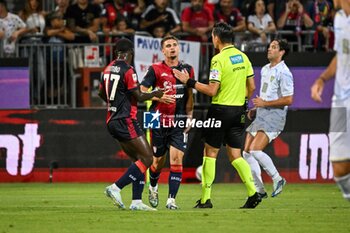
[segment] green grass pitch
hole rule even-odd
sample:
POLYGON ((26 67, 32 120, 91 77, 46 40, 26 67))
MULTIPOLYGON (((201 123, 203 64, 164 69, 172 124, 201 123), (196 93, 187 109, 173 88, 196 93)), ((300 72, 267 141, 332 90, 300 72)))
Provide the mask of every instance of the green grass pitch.
MULTIPOLYGON (((243 184, 214 184, 212 196, 213 209, 193 209, 195 202, 199 197, 201 188, 199 184, 182 184, 177 199, 177 204, 182 209, 174 211, 166 210, 165 205, 168 189, 167 185, 160 185, 160 205, 157 212, 138 212, 127 210, 118 210, 103 194, 104 189, 107 184, 102 183, 84 184, 70 184, 17 183, 13 184, 0 184, 0 233, 32 233, 99 232, 103 233, 138 232, 191 233, 200 232, 221 233, 232 232, 236 233, 273 232, 309 233, 318 232, 333 233, 350 232, 350 203, 344 200, 335 184, 287 184, 281 195, 275 198, 268 197, 255 209, 238 209, 244 204, 246 193, 243 184)), ((131 189, 129 185, 122 192, 123 201, 128 207, 131 199, 131 189)), ((143 198, 147 205, 147 188, 145 187, 143 198)), ((271 185, 267 185, 269 195, 271 192, 271 185)))

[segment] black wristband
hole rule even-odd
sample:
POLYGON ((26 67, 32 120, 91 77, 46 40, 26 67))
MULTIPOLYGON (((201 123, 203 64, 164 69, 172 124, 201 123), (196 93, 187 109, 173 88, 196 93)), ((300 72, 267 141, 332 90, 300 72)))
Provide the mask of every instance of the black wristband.
POLYGON ((186 83, 187 87, 194 88, 195 88, 195 85, 197 81, 193 79, 189 78, 186 83))
POLYGON ((248 106, 249 102, 247 97, 245 97, 245 102, 244 107, 246 112, 248 112, 249 108, 248 106))

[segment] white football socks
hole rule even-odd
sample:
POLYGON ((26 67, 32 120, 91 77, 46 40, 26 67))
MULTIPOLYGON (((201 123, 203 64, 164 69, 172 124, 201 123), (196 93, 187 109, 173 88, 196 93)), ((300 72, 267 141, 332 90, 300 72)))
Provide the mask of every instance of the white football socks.
POLYGON ((120 192, 121 190, 114 182, 111 186, 112 189, 116 191, 120 192))
POLYGON ((138 199, 136 200, 132 200, 131 205, 136 205, 143 202, 141 201, 143 200, 138 199))
POLYGON ((250 153, 258 162, 272 179, 274 181, 272 182, 277 182, 281 180, 282 178, 279 174, 272 160, 267 154, 262 151, 250 151, 250 153))
POLYGON ((261 175, 261 169, 259 164, 257 160, 249 153, 245 151, 243 151, 243 156, 250 166, 252 173, 252 175, 254 179, 254 183, 258 193, 264 193, 266 192, 264 186, 261 175))
POLYGON ((336 182, 338 186, 342 192, 343 193, 343 197, 349 201, 350 201, 350 173, 346 175, 341 177, 334 177, 334 179, 336 182))
POLYGON ((151 185, 149 185, 149 189, 154 192, 158 192, 158 184, 154 187, 151 185))

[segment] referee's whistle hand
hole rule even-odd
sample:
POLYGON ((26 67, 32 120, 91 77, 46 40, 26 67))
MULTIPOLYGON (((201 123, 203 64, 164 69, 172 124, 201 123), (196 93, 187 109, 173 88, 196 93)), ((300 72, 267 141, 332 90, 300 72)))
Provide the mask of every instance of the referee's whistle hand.
POLYGON ((189 78, 189 75, 187 71, 186 70, 182 71, 176 70, 178 69, 173 69, 174 76, 180 81, 185 84, 185 82, 186 84, 189 78))

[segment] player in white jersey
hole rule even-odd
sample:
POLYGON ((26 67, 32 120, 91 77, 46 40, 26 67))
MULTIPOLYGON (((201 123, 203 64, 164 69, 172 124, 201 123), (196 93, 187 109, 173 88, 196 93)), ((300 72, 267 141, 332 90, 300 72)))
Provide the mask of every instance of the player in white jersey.
POLYGON ((330 138, 330 160, 332 164, 334 175, 334 179, 342 192, 344 198, 350 201, 350 117, 350 0, 334 0, 335 7, 341 7, 341 9, 335 14, 334 25, 335 40, 334 49, 337 53, 326 69, 314 83, 311 89, 311 96, 315 101, 319 102, 323 101, 321 97, 325 82, 335 77, 334 92, 332 103, 330 127, 329 140, 330 138))
POLYGON ((288 54, 289 46, 286 40, 273 40, 269 45, 267 57, 270 63, 264 66, 261 71, 261 80, 260 95, 252 99, 255 108, 248 112, 248 117, 251 118, 253 112, 256 111, 256 118, 248 128, 244 148, 243 155, 251 167, 252 172, 256 188, 261 198, 266 198, 267 196, 261 176, 261 165, 273 181, 273 191, 271 196, 274 197, 281 193, 286 181, 278 172, 271 158, 263 151, 268 144, 280 134, 283 129, 285 124, 288 106, 292 103, 294 90, 293 78, 292 74, 283 59, 288 54))

